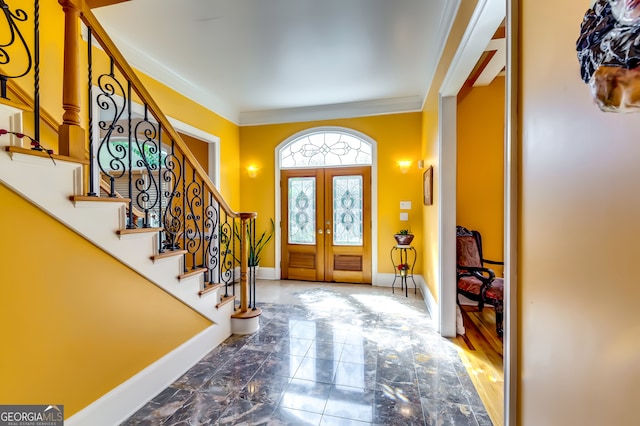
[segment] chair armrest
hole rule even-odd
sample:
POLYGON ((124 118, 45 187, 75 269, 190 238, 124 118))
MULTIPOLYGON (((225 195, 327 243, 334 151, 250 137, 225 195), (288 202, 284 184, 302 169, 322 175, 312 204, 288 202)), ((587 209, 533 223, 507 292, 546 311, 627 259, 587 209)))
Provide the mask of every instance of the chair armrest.
POLYGON ((458 277, 467 276, 474 276, 482 281, 487 284, 495 279, 495 272, 488 268, 467 266, 461 265, 457 265, 458 271, 458 277), (484 274, 488 274, 488 276, 482 275, 484 274))
POLYGON ((483 259, 483 263, 487 263, 497 265, 504 265, 504 262, 502 261, 494 261, 486 259, 483 259))

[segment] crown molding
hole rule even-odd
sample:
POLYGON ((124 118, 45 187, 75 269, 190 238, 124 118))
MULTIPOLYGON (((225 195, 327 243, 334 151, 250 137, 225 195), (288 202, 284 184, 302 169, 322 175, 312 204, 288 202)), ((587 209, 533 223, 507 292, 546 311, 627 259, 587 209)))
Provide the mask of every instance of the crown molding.
POLYGON ((244 112, 240 112, 240 125, 245 126, 323 120, 381 115, 421 111, 422 97, 416 96, 381 100, 312 106, 305 107, 244 112))

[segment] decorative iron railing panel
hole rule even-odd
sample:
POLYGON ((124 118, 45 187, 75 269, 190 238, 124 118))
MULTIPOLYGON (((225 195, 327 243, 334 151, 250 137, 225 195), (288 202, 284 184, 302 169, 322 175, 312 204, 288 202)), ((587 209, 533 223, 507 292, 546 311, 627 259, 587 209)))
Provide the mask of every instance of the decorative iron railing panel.
MULTIPOLYGON (((205 269, 205 282, 223 283, 225 296, 236 295, 235 285, 248 269, 242 262, 243 245, 252 246, 249 240, 255 231, 241 238, 234 231, 241 228, 244 219, 249 229, 255 229, 255 214, 239 214, 230 209, 217 191, 199 163, 144 90, 138 86, 139 82, 127 65, 119 62, 119 56, 111 42, 106 40, 98 28, 94 28, 93 22, 84 20, 87 27, 88 58, 87 89, 92 104, 89 110, 89 144, 93 157, 90 174, 93 180, 102 179, 103 195, 110 197, 129 198, 127 227, 159 228, 159 253, 175 250, 184 250, 183 263, 185 272, 200 269, 205 269), (96 44, 107 54, 107 61, 94 61, 96 44), (105 64, 107 69, 96 69, 105 64)), ((246 305, 255 310, 255 273, 251 270, 244 275, 250 284, 246 305)), ((100 186, 98 182, 94 182, 89 188, 100 186)), ((95 195, 91 188, 87 195, 95 195)))
MULTIPOLYGON (((76 134, 86 134, 90 161, 87 192, 88 196, 120 197, 128 199, 126 227, 158 229, 158 253, 184 249, 183 262, 185 272, 200 269, 205 269, 205 282, 225 284, 225 296, 236 295, 235 284, 240 281, 243 295, 247 293, 245 285, 249 282, 248 296, 240 301, 241 309, 255 308, 255 273, 248 268, 247 255, 255 237, 255 213, 236 213, 228 205, 217 190, 196 158, 162 112, 84 2, 59 1, 65 14, 65 35, 77 33, 78 16, 86 27, 86 57, 88 66, 84 83, 89 102, 87 128, 76 134), (235 233, 235 229, 249 229, 249 235, 235 233)), ((7 1, 0 0, 3 15, 0 19, 0 96, 7 98, 7 80, 25 77, 34 80, 35 139, 39 141, 39 0, 34 1, 33 11, 10 7, 7 1), (29 46, 24 35, 33 20, 34 46, 29 46)), ((82 127, 78 114, 82 106, 77 94, 75 76, 80 55, 79 40, 65 38, 65 64, 73 73, 65 73, 63 85, 63 127, 82 127)), ((71 156, 70 143, 78 144, 66 131, 66 148, 71 156)), ((80 151, 74 150, 73 155, 81 157, 80 151)))

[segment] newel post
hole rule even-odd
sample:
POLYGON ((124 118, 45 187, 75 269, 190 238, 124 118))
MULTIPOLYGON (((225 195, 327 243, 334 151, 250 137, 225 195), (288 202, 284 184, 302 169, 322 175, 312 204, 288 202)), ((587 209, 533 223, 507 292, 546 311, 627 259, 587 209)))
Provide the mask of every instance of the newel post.
POLYGON ((59 128, 59 154, 77 158, 85 158, 85 131, 80 125, 80 106, 81 102, 80 89, 80 47, 79 38, 81 5, 83 0, 58 0, 65 14, 64 47, 63 98, 63 122, 59 128))
POLYGON ((256 214, 250 213, 240 213, 241 225, 241 232, 242 238, 240 248, 240 309, 242 313, 248 312, 248 296, 249 292, 248 285, 248 259, 249 255, 248 244, 249 244, 248 237, 248 228, 249 220, 256 214))

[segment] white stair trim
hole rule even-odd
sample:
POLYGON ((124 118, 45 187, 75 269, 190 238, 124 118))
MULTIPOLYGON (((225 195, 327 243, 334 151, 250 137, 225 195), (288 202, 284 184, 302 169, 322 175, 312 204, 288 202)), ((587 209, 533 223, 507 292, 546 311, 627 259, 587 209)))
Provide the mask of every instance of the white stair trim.
MULTIPOLYGON (((175 263, 154 263, 150 257, 157 249, 157 234, 143 234, 138 238, 121 238, 115 233, 119 229, 123 229, 125 221, 125 210, 121 203, 97 203, 91 208, 75 207, 69 196, 78 194, 77 176, 82 173, 82 165, 58 160, 54 166, 49 158, 24 155, 11 155, 3 150, 0 154, 0 180, 15 191, 114 257, 215 323, 223 323, 230 324, 230 318, 222 316, 215 306, 215 302, 208 298, 199 298, 198 279, 180 283, 177 277, 182 273, 174 267, 175 263)), ((0 139, 0 149, 10 140, 0 139)))

